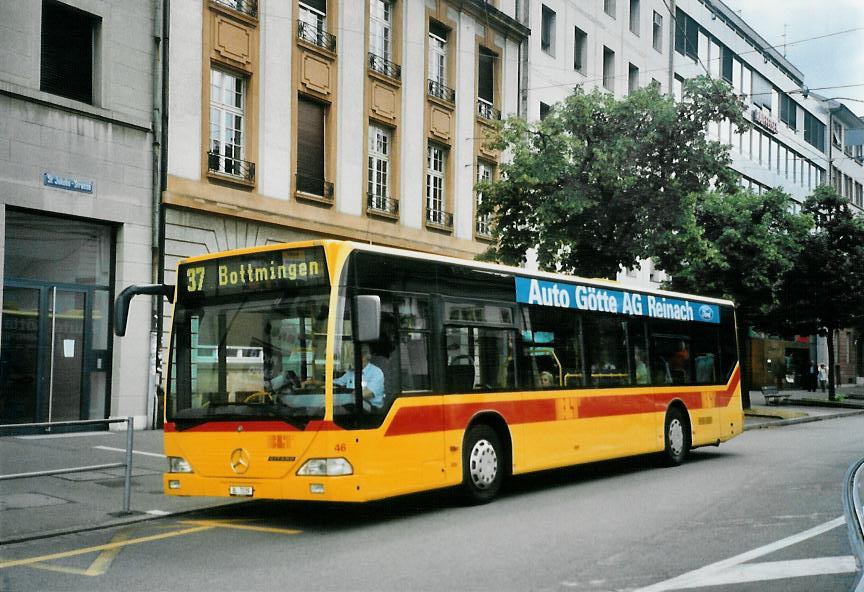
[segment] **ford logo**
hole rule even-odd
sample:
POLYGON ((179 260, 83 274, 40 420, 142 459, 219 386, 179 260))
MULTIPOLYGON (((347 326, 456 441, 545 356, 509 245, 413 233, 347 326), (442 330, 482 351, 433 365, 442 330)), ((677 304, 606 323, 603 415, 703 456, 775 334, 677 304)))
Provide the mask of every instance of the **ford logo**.
POLYGON ((699 308, 699 312, 700 318, 704 321, 709 321, 713 319, 714 315, 713 311, 711 307, 707 305, 703 305, 699 308))

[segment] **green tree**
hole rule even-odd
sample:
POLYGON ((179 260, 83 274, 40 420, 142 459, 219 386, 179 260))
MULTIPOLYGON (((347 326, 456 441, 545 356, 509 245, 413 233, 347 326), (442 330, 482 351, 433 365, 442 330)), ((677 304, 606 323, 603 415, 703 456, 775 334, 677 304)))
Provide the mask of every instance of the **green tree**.
POLYGON ((699 237, 693 213, 697 197, 714 187, 731 190, 736 178, 729 168, 728 147, 706 137, 707 124, 728 119, 741 130, 748 125, 742 117, 743 105, 724 82, 702 77, 685 82, 682 102, 660 94, 657 84, 631 93, 626 99, 618 100, 608 93, 597 90, 586 94, 580 89, 555 107, 545 119, 532 125, 513 117, 502 125, 494 144, 511 158, 502 166, 500 181, 479 186, 483 198, 479 214, 492 214, 495 243, 483 257, 511 264, 524 263, 527 251, 535 248, 540 268, 596 277, 614 277, 621 267, 628 268, 664 249, 689 243, 699 237))
POLYGON ((791 328, 809 334, 815 333, 827 337, 829 362, 829 400, 835 400, 835 366, 834 335, 837 330, 861 324, 864 319, 864 219, 853 214, 848 201, 829 186, 820 186, 804 203, 802 211, 813 219, 814 226, 812 232, 805 236, 797 256, 783 283, 783 295, 791 328))
POLYGON ((670 249, 655 257, 659 265, 672 275, 669 288, 730 299, 736 303, 738 341, 741 352, 742 386, 745 407, 749 407, 749 393, 751 382, 748 354, 750 350, 749 327, 773 332, 783 325, 782 287, 810 227, 809 218, 792 213, 790 209, 791 197, 779 190, 773 190, 760 195, 743 191, 731 194, 705 193, 698 202, 695 212, 696 224, 700 233, 699 240, 686 250, 670 249))

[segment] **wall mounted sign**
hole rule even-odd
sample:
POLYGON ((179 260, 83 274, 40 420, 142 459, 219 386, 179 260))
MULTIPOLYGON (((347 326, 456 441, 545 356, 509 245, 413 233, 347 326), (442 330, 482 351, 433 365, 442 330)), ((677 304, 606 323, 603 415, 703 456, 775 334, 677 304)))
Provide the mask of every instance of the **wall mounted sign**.
POLYGON ((43 182, 45 186, 85 193, 93 193, 93 181, 82 181, 67 177, 64 177, 45 172, 43 175, 43 182))

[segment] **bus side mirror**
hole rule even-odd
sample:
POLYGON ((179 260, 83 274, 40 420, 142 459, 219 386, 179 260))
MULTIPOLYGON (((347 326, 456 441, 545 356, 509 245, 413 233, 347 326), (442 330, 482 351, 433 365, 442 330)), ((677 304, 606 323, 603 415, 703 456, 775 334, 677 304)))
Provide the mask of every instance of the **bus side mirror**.
POLYGON ((148 295, 163 296, 173 303, 175 291, 174 286, 163 284, 146 284, 144 285, 133 285, 126 288, 120 293, 115 302, 114 321, 114 331, 117 336, 124 336, 126 331, 129 306, 132 299, 138 295, 148 295))
POLYGON ((357 295, 355 301, 357 336, 357 341, 362 342, 375 341, 379 339, 380 335, 381 313, 381 306, 380 297, 376 295, 357 295))

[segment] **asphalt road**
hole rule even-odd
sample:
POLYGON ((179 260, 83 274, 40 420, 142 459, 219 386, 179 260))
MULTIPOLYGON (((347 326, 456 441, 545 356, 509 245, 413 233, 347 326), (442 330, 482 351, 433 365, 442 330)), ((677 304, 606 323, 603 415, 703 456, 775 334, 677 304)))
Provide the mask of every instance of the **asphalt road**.
POLYGON ((129 526, 0 547, 0 590, 176 590, 191 591, 304 590, 641 590, 652 591, 685 589, 745 591, 847 591, 855 579, 855 566, 842 517, 842 480, 847 467, 864 454, 864 417, 858 416, 750 432, 721 447, 698 450, 687 464, 677 468, 658 468, 649 457, 610 462, 516 478, 502 498, 484 507, 462 507, 452 493, 434 493, 360 506, 257 502, 181 517, 172 517, 129 526))

